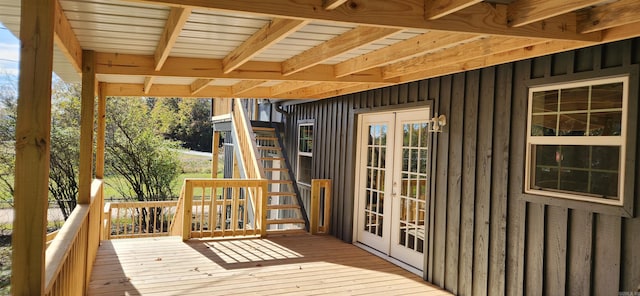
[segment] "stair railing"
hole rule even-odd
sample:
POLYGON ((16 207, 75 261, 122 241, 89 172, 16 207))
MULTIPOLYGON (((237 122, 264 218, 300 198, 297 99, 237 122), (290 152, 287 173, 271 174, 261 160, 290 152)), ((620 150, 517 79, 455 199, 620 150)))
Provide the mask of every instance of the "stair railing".
MULTIPOLYGON (((235 136, 234 140, 239 155, 238 160, 246 178, 251 179, 265 181, 263 165, 258 159, 258 150, 256 144, 255 136, 252 129, 250 121, 246 114, 245 110, 242 106, 242 101, 239 99, 234 99, 232 114, 232 130, 235 136)), ((267 215, 266 207, 267 201, 266 193, 259 190, 255 188, 248 188, 247 192, 251 201, 252 207, 259 207, 259 215, 255 218, 258 228, 262 230, 261 235, 265 236, 267 215)))

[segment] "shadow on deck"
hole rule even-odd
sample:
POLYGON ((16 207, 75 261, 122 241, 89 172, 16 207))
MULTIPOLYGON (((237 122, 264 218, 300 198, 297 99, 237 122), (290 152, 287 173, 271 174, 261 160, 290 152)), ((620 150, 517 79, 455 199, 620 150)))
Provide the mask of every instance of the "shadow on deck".
POLYGON ((357 247, 328 236, 299 235, 256 239, 213 241, 194 240, 183 243, 179 237, 167 237, 103 241, 97 255, 89 289, 89 295, 238 295, 242 294, 265 295, 322 295, 370 295, 374 294, 389 295, 409 295, 414 294, 434 296, 451 294, 427 283, 419 277, 357 247))

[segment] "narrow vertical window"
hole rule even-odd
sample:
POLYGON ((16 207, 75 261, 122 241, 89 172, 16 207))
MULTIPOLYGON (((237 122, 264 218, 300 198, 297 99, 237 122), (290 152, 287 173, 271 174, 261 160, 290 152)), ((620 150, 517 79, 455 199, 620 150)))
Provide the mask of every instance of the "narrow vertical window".
POLYGON ((298 148, 297 171, 297 183, 310 186, 311 182, 312 163, 313 149, 313 124, 300 124, 298 128, 298 148))

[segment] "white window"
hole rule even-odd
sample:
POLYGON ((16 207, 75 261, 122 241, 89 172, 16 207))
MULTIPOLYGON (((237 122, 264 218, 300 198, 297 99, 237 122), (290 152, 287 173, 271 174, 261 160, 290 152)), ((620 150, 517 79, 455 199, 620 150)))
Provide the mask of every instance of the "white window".
POLYGON ((300 124, 298 127, 298 147, 297 172, 297 181, 298 183, 310 186, 311 182, 312 163, 313 143, 313 124, 309 123, 310 124, 300 124))
POLYGON ((525 181, 525 193, 614 205, 623 205, 624 197, 626 141, 627 129, 629 81, 627 76, 529 88, 527 143, 525 181))

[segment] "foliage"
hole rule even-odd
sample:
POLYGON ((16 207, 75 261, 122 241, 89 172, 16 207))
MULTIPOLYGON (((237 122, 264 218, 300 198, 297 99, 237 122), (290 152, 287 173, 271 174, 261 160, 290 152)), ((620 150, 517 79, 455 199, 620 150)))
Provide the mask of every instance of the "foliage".
POLYGON ((69 217, 76 205, 76 197, 78 193, 78 169, 79 165, 80 113, 80 98, 81 92, 79 84, 67 84, 59 81, 56 82, 53 90, 52 119, 50 154, 49 192, 56 201, 61 210, 65 220, 69 217))
POLYGON ((17 94, 17 90, 10 85, 2 85, 0 88, 0 201, 7 202, 12 205, 14 165, 15 155, 14 149, 15 143, 15 129, 17 106, 16 107, 17 94))
POLYGON ((149 108, 144 99, 128 98, 109 98, 107 108, 108 112, 106 142, 106 163, 107 173, 111 175, 121 175, 127 186, 116 186, 123 196, 141 201, 165 200, 171 198, 174 194, 171 189, 171 184, 177 177, 179 173, 178 169, 179 163, 175 150, 177 144, 157 136, 152 119, 148 116, 149 108))
POLYGON ((152 110, 151 115, 160 132, 167 138, 182 142, 183 147, 191 150, 211 152, 211 145, 212 129, 210 123, 210 116, 211 100, 205 99, 162 98, 149 100, 152 110))

